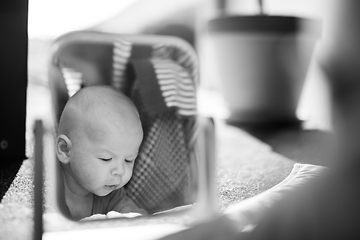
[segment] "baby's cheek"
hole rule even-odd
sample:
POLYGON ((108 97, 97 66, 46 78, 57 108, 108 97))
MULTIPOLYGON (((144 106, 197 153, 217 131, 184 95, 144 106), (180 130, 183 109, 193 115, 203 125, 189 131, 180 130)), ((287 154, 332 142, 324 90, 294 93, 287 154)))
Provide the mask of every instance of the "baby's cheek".
POLYGON ((82 176, 82 184, 88 186, 86 187, 90 187, 90 188, 94 186, 96 182, 98 182, 96 174, 91 171, 92 172, 85 172, 82 176))
POLYGON ((93 166, 94 167, 92 167, 85 169, 83 170, 85 170, 83 174, 83 181, 85 181, 85 184, 88 184, 92 186, 97 185, 100 183, 102 183, 103 179, 106 178, 106 174, 101 168, 93 166))
POLYGON ((133 166, 129 167, 124 175, 123 179, 124 185, 128 182, 129 182, 133 174, 133 167, 131 167, 133 166))

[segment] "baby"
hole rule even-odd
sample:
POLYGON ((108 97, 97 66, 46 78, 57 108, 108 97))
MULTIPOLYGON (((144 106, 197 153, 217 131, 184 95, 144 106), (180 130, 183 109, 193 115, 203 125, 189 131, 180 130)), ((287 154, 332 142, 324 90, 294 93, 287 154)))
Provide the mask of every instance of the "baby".
POLYGON ((138 154, 139 148, 143 138, 143 133, 139 115, 136 108, 129 98, 110 87, 104 86, 92 86, 83 88, 69 99, 61 115, 56 142, 56 155, 60 162, 63 179, 65 210, 72 219, 78 220, 92 216, 105 216, 112 211, 120 213, 138 213, 146 216, 146 211, 140 208, 127 196, 123 187, 131 178, 135 160, 138 154))

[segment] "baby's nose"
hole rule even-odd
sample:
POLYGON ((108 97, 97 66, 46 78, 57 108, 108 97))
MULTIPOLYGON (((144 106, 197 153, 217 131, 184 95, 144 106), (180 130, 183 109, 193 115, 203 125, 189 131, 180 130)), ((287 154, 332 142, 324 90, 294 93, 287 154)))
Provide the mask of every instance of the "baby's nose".
POLYGON ((125 166, 124 161, 121 161, 117 163, 116 164, 112 170, 111 173, 113 175, 123 175, 125 171, 125 166))

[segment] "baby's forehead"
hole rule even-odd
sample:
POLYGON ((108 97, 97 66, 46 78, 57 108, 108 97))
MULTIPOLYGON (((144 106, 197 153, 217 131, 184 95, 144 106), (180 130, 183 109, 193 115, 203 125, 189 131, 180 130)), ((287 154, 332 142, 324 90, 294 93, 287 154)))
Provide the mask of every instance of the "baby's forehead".
POLYGON ((97 106, 92 108, 88 110, 86 114, 80 114, 81 119, 76 120, 84 126, 86 131, 90 133, 97 134, 118 133, 125 134, 129 132, 138 131, 141 126, 140 120, 137 114, 134 110, 129 107, 124 106, 112 107, 108 105, 103 106, 97 106))
POLYGON ((120 142, 123 138, 129 140, 136 138, 143 135, 141 124, 138 123, 130 119, 126 121, 122 118, 116 118, 99 117, 95 118, 88 118, 85 125, 84 123, 81 128, 84 136, 88 139, 98 143, 102 143, 107 141, 111 139, 116 142, 120 142))
POLYGON ((118 128, 126 126, 131 127, 137 127, 131 123, 137 123, 140 121, 138 112, 135 106, 130 99, 123 94, 118 92, 113 89, 105 87, 86 87, 78 92, 72 97, 69 100, 63 114, 64 116, 62 123, 64 125, 68 128, 77 128, 81 126, 85 126, 87 131, 94 131, 98 129, 98 125, 115 130, 118 128))

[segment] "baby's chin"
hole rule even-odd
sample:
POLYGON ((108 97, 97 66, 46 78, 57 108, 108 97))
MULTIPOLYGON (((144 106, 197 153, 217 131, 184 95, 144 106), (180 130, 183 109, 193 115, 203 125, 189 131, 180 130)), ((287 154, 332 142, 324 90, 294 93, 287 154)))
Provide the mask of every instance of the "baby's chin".
POLYGON ((109 185, 105 185, 103 188, 97 191, 93 191, 92 193, 100 197, 102 197, 106 196, 112 192, 117 190, 121 188, 122 186, 109 185))
POLYGON ((105 191, 107 192, 101 191, 96 191, 98 192, 93 192, 93 194, 99 197, 103 197, 108 195, 112 192, 114 191, 105 191))

